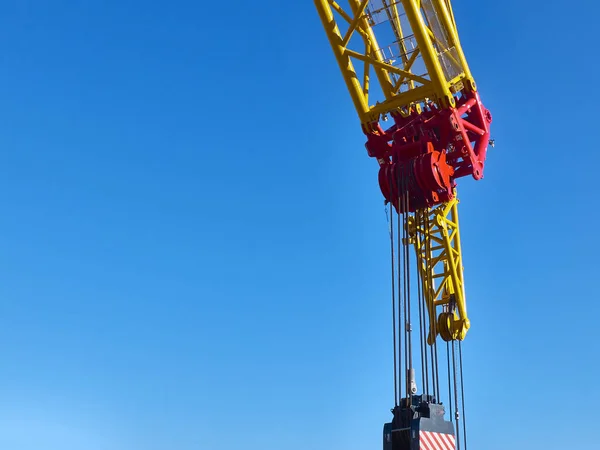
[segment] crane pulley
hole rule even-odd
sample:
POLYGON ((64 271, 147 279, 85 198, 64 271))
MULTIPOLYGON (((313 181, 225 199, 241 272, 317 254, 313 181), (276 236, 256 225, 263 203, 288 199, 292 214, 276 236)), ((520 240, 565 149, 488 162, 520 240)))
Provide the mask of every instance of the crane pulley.
POLYGON ((450 0, 347 0, 343 5, 333 0, 313 0, 358 115, 365 136, 368 155, 377 160, 379 167, 378 182, 387 206, 392 258, 392 305, 394 361, 394 396, 393 421, 384 425, 384 450, 425 450, 466 448, 466 425, 464 419, 464 394, 462 378, 462 344, 470 325, 466 304, 458 215, 457 180, 468 175, 479 181, 483 176, 488 147, 494 143, 490 138, 491 114, 483 105, 460 43, 450 0), (413 323, 418 323, 420 351, 413 344, 413 323), (446 421, 443 398, 446 402, 454 419, 446 421), (444 374, 448 382, 447 392, 442 393, 440 381, 444 374), (447 365, 441 364, 439 356, 445 348, 441 341, 445 343, 447 365), (421 379, 421 395, 417 386, 418 374, 421 379), (362 74, 354 68, 362 64, 362 74), (416 273, 417 283, 410 281, 416 273), (391 124, 384 129, 383 121, 391 124), (462 433, 458 421, 462 419, 462 433))

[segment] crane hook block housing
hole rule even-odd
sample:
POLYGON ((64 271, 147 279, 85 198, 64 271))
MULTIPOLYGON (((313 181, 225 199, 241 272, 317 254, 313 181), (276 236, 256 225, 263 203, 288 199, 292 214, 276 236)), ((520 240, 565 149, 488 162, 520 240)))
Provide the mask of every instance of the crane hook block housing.
POLYGON ((444 419, 445 410, 442 404, 438 403, 433 396, 425 395, 413 395, 410 400, 402 399, 401 403, 392 410, 393 418, 391 422, 384 424, 383 431, 383 450, 455 450, 455 436, 453 423, 444 419))

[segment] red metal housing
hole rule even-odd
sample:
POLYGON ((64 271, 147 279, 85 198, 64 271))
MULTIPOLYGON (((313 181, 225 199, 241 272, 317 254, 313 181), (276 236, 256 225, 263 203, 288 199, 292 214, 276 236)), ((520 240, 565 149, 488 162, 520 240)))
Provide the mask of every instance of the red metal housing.
POLYGON ((439 109, 433 104, 428 104, 420 114, 415 111, 404 117, 399 114, 393 115, 394 125, 385 131, 377 123, 374 132, 368 132, 366 146, 369 156, 376 158, 380 164, 379 179, 380 188, 385 198, 400 212, 411 211, 440 204, 452 199, 456 179, 469 175, 477 180, 482 178, 490 134, 489 127, 492 121, 491 113, 483 106, 477 92, 471 92, 456 99, 456 107, 439 109))

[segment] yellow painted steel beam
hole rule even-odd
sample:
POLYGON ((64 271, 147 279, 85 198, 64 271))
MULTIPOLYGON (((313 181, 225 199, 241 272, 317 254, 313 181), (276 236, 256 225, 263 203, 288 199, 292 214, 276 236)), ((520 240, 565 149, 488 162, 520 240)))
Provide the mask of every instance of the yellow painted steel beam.
POLYGON ((426 84, 430 81, 422 77, 414 74, 409 71, 406 71, 389 64, 376 60, 376 59, 360 53, 349 49, 345 49, 345 53, 350 56, 363 61, 368 62, 375 67, 379 68, 391 74, 396 74, 414 81, 417 81, 423 84, 426 84))
MULTIPOLYGON (((315 0, 315 4, 331 46, 341 71, 348 90, 358 114, 362 122, 370 122, 377 119, 369 114, 370 110, 366 97, 349 55, 345 52, 345 48, 341 34, 337 23, 334 17, 332 8, 327 0, 315 0)), ((352 19, 348 16, 346 19, 352 23, 352 19)))
POLYGON ((412 109, 419 111, 424 103, 432 101, 440 107, 455 106, 454 95, 462 90, 475 90, 475 85, 459 40, 451 5, 449 0, 405 0, 393 1, 381 0, 382 9, 372 13, 368 0, 313 0, 360 120, 366 130, 370 130, 383 114, 405 113, 412 109), (359 60, 363 70, 361 77, 357 74, 354 65, 359 60), (376 74, 375 79, 370 76, 371 70, 376 74), (377 90, 372 84, 377 79, 377 90), (391 29, 386 34, 384 27, 391 29), (393 39, 388 43, 382 40, 393 39), (380 98, 374 97, 376 92, 380 98))
POLYGON ((362 20, 365 9, 368 4, 369 0, 364 0, 362 4, 359 7, 357 13, 354 18, 343 39, 342 44, 345 48, 347 46, 350 39, 352 35, 356 29, 360 21, 362 20))
POLYGON ((435 208, 418 211, 409 218, 409 236, 416 252, 418 269, 420 273, 421 282, 429 319, 428 343, 432 346, 438 334, 444 341, 459 340, 464 339, 470 326, 467 310, 463 277, 463 270, 458 217, 458 199, 446 203, 435 208))
MULTIPOLYGON (((379 51, 379 46, 374 31, 370 25, 367 17, 361 9, 361 5, 360 0, 348 0, 349 3, 355 18, 360 14, 361 19, 360 23, 360 27, 363 33, 363 41, 365 48, 369 46, 370 52, 370 56, 372 56, 379 62, 384 63, 382 55, 379 51)), ((390 75, 386 70, 380 67, 374 67, 375 72, 381 89, 386 99, 388 99, 393 95, 392 92, 393 87, 390 75)))

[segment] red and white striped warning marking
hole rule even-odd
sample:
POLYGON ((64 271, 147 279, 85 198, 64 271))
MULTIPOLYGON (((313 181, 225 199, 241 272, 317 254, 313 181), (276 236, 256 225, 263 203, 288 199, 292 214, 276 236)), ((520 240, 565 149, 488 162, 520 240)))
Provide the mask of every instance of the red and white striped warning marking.
POLYGON ((455 450, 455 439, 453 435, 449 434, 439 433, 424 431, 420 431, 420 450, 455 450))

